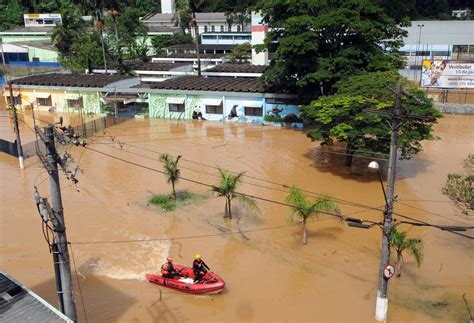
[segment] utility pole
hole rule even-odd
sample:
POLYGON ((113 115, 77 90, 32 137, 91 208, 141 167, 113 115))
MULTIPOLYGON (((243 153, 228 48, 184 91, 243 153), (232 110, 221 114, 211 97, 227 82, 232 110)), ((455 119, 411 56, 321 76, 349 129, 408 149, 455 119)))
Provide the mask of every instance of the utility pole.
POLYGON ((14 128, 16 139, 18 155, 20 169, 24 169, 24 157, 22 148, 20 135, 19 131, 18 118, 13 95, 13 91, 11 82, 7 84, 9 84, 10 100, 10 104, 12 111, 14 119, 14 128))
POLYGON ((62 202, 58 170, 58 162, 65 168, 63 164, 64 162, 57 154, 55 146, 55 130, 53 125, 47 125, 44 134, 38 126, 35 127, 35 131, 46 148, 46 154, 38 150, 37 152, 38 156, 43 163, 49 174, 52 204, 51 209, 43 199, 39 204, 36 192, 35 197, 39 210, 46 208, 48 211, 49 217, 43 216, 43 222, 49 218, 53 224, 54 236, 54 240, 51 246, 52 249, 56 275, 56 284, 58 295, 59 304, 61 311, 73 321, 77 321, 76 307, 74 300, 73 290, 70 267, 70 260, 68 252, 68 244, 62 202))
POLYGON ((392 228, 392 219, 395 183, 396 175, 397 149, 398 136, 403 120, 414 120, 424 122, 430 122, 435 118, 427 116, 407 115, 402 113, 401 108, 401 103, 402 95, 410 97, 419 103, 422 103, 419 99, 410 94, 403 91, 401 87, 401 83, 399 80, 395 90, 388 88, 395 93, 395 103, 394 108, 390 111, 366 109, 364 111, 382 116, 390 121, 391 136, 388 171, 387 178, 387 192, 382 229, 381 256, 379 270, 379 281, 377 293, 376 308, 376 314, 375 316, 378 321, 386 321, 388 309, 388 279, 384 275, 384 271, 390 260, 390 243, 392 228))

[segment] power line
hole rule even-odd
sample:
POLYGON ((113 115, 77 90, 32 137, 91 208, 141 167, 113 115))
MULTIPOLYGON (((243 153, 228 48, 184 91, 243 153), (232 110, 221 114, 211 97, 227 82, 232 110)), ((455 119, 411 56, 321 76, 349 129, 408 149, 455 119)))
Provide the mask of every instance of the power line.
MULTIPOLYGON (((129 164, 152 171, 157 173, 166 174, 165 172, 137 163, 120 158, 97 150, 89 147, 84 148, 106 156, 129 164)), ((445 231, 465 237, 470 239, 474 239, 474 238, 454 231, 442 228, 447 228, 447 226, 438 225, 432 224, 400 214, 396 214, 399 216, 422 224, 425 226, 429 226, 444 230, 445 231)), ((293 208, 296 206, 290 204, 261 197, 240 192, 234 192, 237 194, 255 199, 293 208)), ((180 179, 200 185, 212 188, 212 185, 188 178, 184 177, 180 177, 180 179)), ((344 220, 344 216, 340 214, 328 212, 322 212, 322 211, 318 213, 333 216, 344 220)), ((362 220, 363 222, 376 223, 372 221, 366 220, 362 220)), ((462 227, 468 230, 474 228, 474 227, 462 227)))

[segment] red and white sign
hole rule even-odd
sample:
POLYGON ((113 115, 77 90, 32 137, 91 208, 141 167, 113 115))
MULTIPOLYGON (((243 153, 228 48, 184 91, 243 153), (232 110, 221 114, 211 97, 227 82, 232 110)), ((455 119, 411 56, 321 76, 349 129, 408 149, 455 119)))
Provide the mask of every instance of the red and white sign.
POLYGON ((395 267, 393 265, 389 264, 390 265, 385 266, 383 274, 385 279, 389 279, 394 275, 395 271, 395 267))

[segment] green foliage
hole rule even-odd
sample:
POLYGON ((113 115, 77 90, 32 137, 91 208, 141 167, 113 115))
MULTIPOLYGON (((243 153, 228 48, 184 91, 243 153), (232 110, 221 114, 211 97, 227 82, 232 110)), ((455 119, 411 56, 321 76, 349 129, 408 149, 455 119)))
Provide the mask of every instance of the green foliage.
MULTIPOLYGON (((396 72, 376 72, 358 75, 348 78, 336 84, 337 91, 335 95, 322 97, 301 108, 301 117, 315 128, 308 132, 310 139, 321 141, 321 145, 332 145, 335 141, 347 143, 347 165, 351 164, 354 150, 358 150, 357 155, 372 156, 389 153, 391 129, 385 120, 379 116, 363 112, 367 108, 382 110, 392 109, 394 103, 395 95, 386 85, 394 87, 400 77, 396 72)), ((400 158, 408 159, 422 150, 421 141, 432 139, 432 123, 428 123, 416 121, 406 121, 400 130, 398 144, 400 151, 400 158)), ((418 104, 414 99, 405 97, 402 101, 402 111, 414 115, 440 117, 440 113, 433 107, 430 99, 412 83, 405 80, 401 83, 405 86, 405 90, 420 100, 423 104, 418 104)))
POLYGON ((175 210, 176 206, 175 200, 173 196, 174 195, 168 194, 170 195, 153 195, 149 200, 150 203, 155 205, 159 205, 165 211, 171 211, 175 210))
POLYGON ((463 173, 454 173, 448 174, 447 180, 442 188, 442 192, 458 206, 465 215, 470 215, 474 209, 474 154, 470 153, 467 158, 463 162, 463 173))
POLYGON ((254 214, 258 214, 260 211, 254 199, 238 193, 237 194, 236 190, 244 174, 244 172, 235 175, 232 173, 223 170, 219 168, 220 177, 219 184, 215 186, 212 186, 211 191, 217 194, 217 196, 226 198, 225 211, 224 217, 232 218, 232 212, 231 203, 233 199, 237 198, 240 203, 246 208, 248 212, 254 214))
POLYGON ((85 33, 78 36, 79 38, 72 44, 71 49, 71 54, 70 59, 66 59, 63 56, 61 60, 63 66, 67 67, 76 72, 83 73, 88 67, 89 62, 93 66, 99 66, 103 65, 103 59, 100 41, 100 37, 98 33, 94 31, 90 33, 85 33))
POLYGON ((401 263, 403 260, 403 254, 405 251, 414 257, 419 268, 423 259, 423 248, 421 240, 417 239, 407 239, 407 232, 399 231, 394 227, 391 232, 390 241, 390 245, 393 250, 395 250, 397 257, 397 276, 401 276, 401 263))
POLYGON ((339 213, 337 205, 330 196, 323 196, 317 197, 314 201, 310 201, 299 188, 293 186, 289 188, 289 192, 285 199, 286 203, 291 205, 292 214, 291 212, 290 222, 294 222, 296 217, 303 225, 303 244, 307 244, 307 237, 306 226, 307 220, 313 217, 317 216, 322 213, 339 213))
POLYGON ((247 43, 243 43, 245 44, 240 44, 235 46, 233 50, 228 56, 230 62, 232 63, 236 63, 240 64, 247 63, 251 58, 251 51, 252 49, 251 44, 247 43))
POLYGON ((181 155, 179 155, 175 158, 167 154, 162 154, 160 157, 160 161, 163 165, 165 172, 167 176, 168 177, 167 182, 172 184, 173 196, 175 200, 176 198, 175 183, 177 182, 180 176, 180 170, 178 167, 178 163, 181 157, 181 155))
POLYGON ((157 35, 151 38, 151 42, 154 49, 156 53, 160 53, 163 49, 173 45, 182 44, 188 44, 193 43, 193 40, 191 36, 187 34, 166 34, 164 35, 157 35))
POLYGON ((262 11, 264 21, 274 28, 265 38, 265 47, 275 54, 269 67, 264 74, 264 79, 269 83, 287 91, 299 93, 301 99, 307 101, 319 96, 334 93, 333 87, 336 82, 346 77, 362 72, 384 71, 398 68, 399 60, 393 60, 394 55, 388 55, 385 50, 390 47, 390 52, 394 52, 402 45, 402 36, 406 34, 393 20, 371 1, 364 0, 314 1, 260 0, 256 8, 262 11))
POLYGON ((6 30, 11 29, 17 26, 22 24, 23 20, 23 14, 28 12, 20 4, 19 0, 11 0, 5 3, 0 3, 0 30, 6 30))
POLYGON ((52 34, 52 41, 55 46, 58 50, 62 58, 69 60, 72 66, 72 48, 78 41, 85 32, 85 22, 81 19, 81 15, 78 7, 73 5, 68 6, 64 7, 59 11, 62 17, 62 24, 55 27, 52 34))
POLYGON ((278 116, 279 115, 269 114, 265 115, 264 120, 270 122, 292 123, 298 123, 302 122, 298 116, 292 113, 290 113, 284 117, 278 116))

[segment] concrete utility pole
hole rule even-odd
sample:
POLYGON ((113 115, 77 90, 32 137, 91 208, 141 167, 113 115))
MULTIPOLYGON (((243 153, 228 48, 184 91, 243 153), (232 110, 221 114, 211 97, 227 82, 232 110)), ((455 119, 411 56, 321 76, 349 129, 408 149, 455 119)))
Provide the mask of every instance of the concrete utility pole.
POLYGON ((20 135, 19 131, 18 118, 15 105, 13 94, 12 84, 10 82, 9 84, 10 100, 10 104, 12 111, 14 119, 14 128, 16 139, 18 155, 20 168, 24 170, 24 157, 22 148, 20 135))
POLYGON ((384 217, 382 231, 382 238, 381 257, 379 271, 379 284, 377 292, 376 311, 376 319, 380 321, 386 321, 388 309, 388 300, 387 296, 388 290, 388 280, 384 276, 384 269, 389 264, 390 258, 390 241, 392 226, 392 222, 393 202, 396 171, 397 151, 397 145, 400 122, 397 116, 400 115, 401 103, 401 85, 398 81, 396 92, 395 106, 393 110, 393 116, 391 122, 391 137, 389 161, 387 180, 387 199, 384 211, 384 217))
MULTIPOLYGON (((59 266, 59 280, 56 276, 56 286, 61 289, 58 293, 59 304, 62 312, 72 320, 77 321, 76 307, 74 300, 73 290, 70 267, 70 260, 68 252, 68 245, 66 233, 66 229, 63 210, 58 170, 58 165, 59 159, 56 151, 54 138, 55 130, 52 125, 47 125, 44 134, 38 126, 35 127, 35 131, 43 142, 46 148, 46 157, 42 152, 38 151, 38 156, 45 166, 50 176, 50 184, 52 203, 50 219, 53 224, 54 234, 54 241, 52 245, 53 257, 55 264, 55 270, 57 275, 56 266, 59 266)), ((43 207, 39 206, 40 210, 43 207)), ((44 206, 44 203, 40 203, 44 206)))
POLYGON ((410 94, 402 91, 400 80, 395 90, 388 88, 395 93, 395 104, 392 111, 365 109, 364 111, 382 116, 390 121, 391 133, 391 137, 388 172, 387 179, 387 192, 382 231, 381 257, 379 271, 379 281, 377 293, 376 312, 375 318, 379 321, 386 321, 388 309, 388 279, 384 275, 384 271, 390 260, 390 243, 392 228, 392 220, 394 193, 396 174, 397 148, 398 136, 403 120, 411 121, 430 122, 435 120, 435 118, 428 116, 407 115, 402 113, 401 108, 401 103, 402 95, 410 97, 420 104, 422 101, 410 94))

